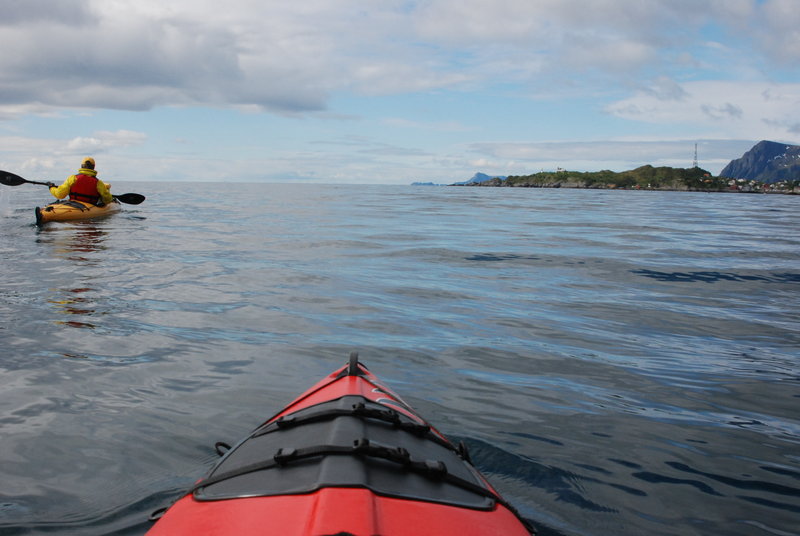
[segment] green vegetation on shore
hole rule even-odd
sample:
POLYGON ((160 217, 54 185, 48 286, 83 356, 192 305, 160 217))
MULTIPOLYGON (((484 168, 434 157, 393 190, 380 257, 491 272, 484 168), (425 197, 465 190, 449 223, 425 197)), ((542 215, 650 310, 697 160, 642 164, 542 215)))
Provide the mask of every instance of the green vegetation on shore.
POLYGON ((495 178, 484 182, 467 184, 470 186, 493 186, 516 187, 618 189, 674 190, 683 191, 727 191, 796 193, 800 187, 800 181, 786 181, 774 184, 763 184, 756 181, 745 181, 712 176, 709 172, 699 167, 689 168, 656 167, 646 165, 635 169, 622 172, 615 172, 608 170, 593 172, 583 172, 560 170, 553 172, 543 172, 521 176, 510 176, 505 179, 495 178))

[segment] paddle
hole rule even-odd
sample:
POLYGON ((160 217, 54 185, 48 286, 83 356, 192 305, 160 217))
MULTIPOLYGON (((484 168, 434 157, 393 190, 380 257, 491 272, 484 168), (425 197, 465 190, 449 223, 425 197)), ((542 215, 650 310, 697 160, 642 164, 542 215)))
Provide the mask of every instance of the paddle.
MULTIPOLYGON (((9 186, 17 186, 26 183, 48 186, 51 184, 43 182, 28 180, 9 172, 0 170, 0 183, 9 186)), ((136 193, 126 193, 119 195, 113 195, 114 199, 127 204, 137 205, 141 203, 146 199, 144 195, 136 193)))

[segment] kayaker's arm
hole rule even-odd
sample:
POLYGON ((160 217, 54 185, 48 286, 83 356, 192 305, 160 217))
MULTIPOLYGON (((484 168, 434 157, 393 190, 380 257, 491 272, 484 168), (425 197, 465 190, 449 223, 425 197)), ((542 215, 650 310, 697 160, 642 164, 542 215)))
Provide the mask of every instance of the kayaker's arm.
POLYGON ((98 180, 96 186, 98 192, 104 204, 109 204, 113 201, 113 197, 109 190, 108 185, 101 180, 98 180))
POLYGON ((50 193, 58 199, 62 199, 66 197, 70 192, 70 190, 76 179, 75 175, 70 175, 60 186, 54 187, 50 186, 50 193))

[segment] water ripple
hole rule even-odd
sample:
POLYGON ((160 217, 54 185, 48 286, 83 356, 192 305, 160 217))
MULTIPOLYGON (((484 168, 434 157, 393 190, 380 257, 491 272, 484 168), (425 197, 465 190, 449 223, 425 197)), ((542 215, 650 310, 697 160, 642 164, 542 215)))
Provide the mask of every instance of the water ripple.
POLYGON ((103 221, 35 227, 31 208, 42 201, 40 189, 3 189, 0 252, 4 283, 0 291, 0 393, 3 487, 0 497, 0 533, 141 534, 148 514, 205 472, 216 440, 235 441, 358 349, 368 365, 447 435, 465 440, 475 461, 499 490, 546 535, 638 534, 795 534, 800 503, 800 423, 797 416, 800 277, 797 196, 748 196, 658 192, 237 184, 235 197, 226 184, 135 183, 125 190, 145 192, 148 201, 103 221))

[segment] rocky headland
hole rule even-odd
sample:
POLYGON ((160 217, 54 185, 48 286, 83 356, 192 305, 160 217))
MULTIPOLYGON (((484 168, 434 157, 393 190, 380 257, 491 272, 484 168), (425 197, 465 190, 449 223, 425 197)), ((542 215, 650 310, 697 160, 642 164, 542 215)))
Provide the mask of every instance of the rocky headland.
POLYGON ((607 170, 592 172, 569 171, 560 169, 554 172, 542 172, 529 175, 501 177, 491 177, 480 173, 468 181, 454 184, 452 186, 501 187, 615 189, 687 191, 800 194, 800 146, 781 144, 775 142, 761 141, 740 159, 734 160, 716 177, 700 167, 687 168, 655 167, 647 165, 628 171, 618 172, 607 170))

